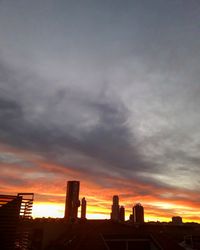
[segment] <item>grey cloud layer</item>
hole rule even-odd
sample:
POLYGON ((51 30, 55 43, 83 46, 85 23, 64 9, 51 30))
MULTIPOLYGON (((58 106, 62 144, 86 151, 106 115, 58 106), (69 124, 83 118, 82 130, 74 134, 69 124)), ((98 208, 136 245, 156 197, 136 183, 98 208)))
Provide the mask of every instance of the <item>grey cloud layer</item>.
POLYGON ((200 37, 198 22, 200 6, 195 0, 188 3, 181 1, 150 1, 128 1, 123 5, 118 1, 87 2, 83 5, 80 1, 75 4, 70 1, 32 1, 22 1, 1 2, 0 30, 0 50, 2 57, 0 65, 0 136, 2 142, 32 150, 64 165, 96 171, 102 171, 109 174, 114 173, 127 178, 137 178, 143 181, 176 185, 174 175, 179 181, 179 185, 195 188, 199 186, 196 176, 199 171, 200 119, 198 108, 200 104, 199 97, 200 84, 199 71, 200 50, 198 42, 200 37), (194 182, 189 181, 193 178, 194 182))

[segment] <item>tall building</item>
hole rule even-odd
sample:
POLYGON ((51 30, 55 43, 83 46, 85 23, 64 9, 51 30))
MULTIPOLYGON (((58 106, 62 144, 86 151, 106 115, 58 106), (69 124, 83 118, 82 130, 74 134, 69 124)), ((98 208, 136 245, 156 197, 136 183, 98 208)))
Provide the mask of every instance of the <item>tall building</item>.
POLYGON ((119 220, 122 222, 126 221, 125 220, 125 210, 124 206, 120 206, 119 211, 119 220))
POLYGON ((69 221, 72 221, 77 219, 78 207, 80 206, 79 195, 79 190, 80 182, 78 181, 68 181, 67 184, 66 200, 65 207, 65 219, 69 221))
POLYGON ((172 223, 177 225, 181 225, 182 223, 182 217, 178 216, 174 216, 173 218, 172 216, 172 223))
POLYGON ((81 204, 81 219, 86 219, 86 207, 87 203, 85 197, 83 197, 81 204))
POLYGON ((129 221, 133 223, 134 221, 134 219, 133 214, 130 214, 129 217, 129 221))
POLYGON ((139 203, 137 203, 133 208, 133 215, 134 223, 144 223, 144 210, 143 206, 139 203))
POLYGON ((114 195, 113 198, 112 210, 111 215, 111 220, 115 221, 119 221, 119 197, 116 195, 114 195))

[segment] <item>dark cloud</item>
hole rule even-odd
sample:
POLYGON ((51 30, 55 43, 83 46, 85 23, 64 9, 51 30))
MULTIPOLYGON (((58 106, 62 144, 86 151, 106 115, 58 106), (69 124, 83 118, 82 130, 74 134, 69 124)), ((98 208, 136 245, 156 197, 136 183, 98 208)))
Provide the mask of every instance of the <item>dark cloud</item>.
MULTIPOLYGON (((50 90, 47 87, 52 85, 46 83, 44 79, 36 75, 27 73, 24 75, 20 70, 9 68, 8 64, 1 62, 1 89, 3 90, 0 95, 0 114, 1 118, 0 131, 1 141, 7 144, 34 152, 53 162, 72 167, 76 169, 87 171, 91 175, 103 171, 102 180, 97 181, 103 185, 106 172, 109 176, 115 174, 126 179, 139 180, 144 183, 153 184, 158 187, 168 187, 175 184, 169 182, 170 177, 166 180, 161 175, 168 176, 169 168, 175 175, 179 173, 185 174, 191 170, 186 168, 189 164, 197 167, 199 160, 198 156, 191 156, 189 152, 181 149, 177 150, 177 145, 186 145, 190 139, 186 134, 184 130, 178 130, 170 125, 169 121, 163 129, 149 136, 138 137, 137 130, 137 122, 130 126, 129 121, 133 114, 131 111, 117 95, 113 92, 112 99, 105 91, 100 91, 97 99, 88 93, 71 86, 55 87, 50 90), (34 85, 34 81, 39 84, 34 85)), ((142 113, 147 108, 141 104, 139 113, 144 114, 144 120, 147 113, 146 119, 154 110, 142 113)), ((163 117, 162 110, 158 108, 158 112, 156 115, 159 122, 166 119, 163 117)))
POLYGON ((198 11, 200 7, 197 2, 184 3, 180 1, 154 2, 142 1, 128 1, 122 4, 118 1, 114 3, 105 1, 98 3, 67 3, 63 1, 46 3, 37 1, 32 3, 22 0, 17 2, 2 3, 0 19, 0 44, 1 57, 0 68, 0 138, 3 143, 31 151, 55 163, 85 171, 91 174, 99 173, 102 178, 99 183, 103 185, 105 176, 115 176, 148 184, 152 183, 157 187, 176 185, 197 188, 199 184, 196 176, 199 164, 199 138, 200 134, 198 108, 200 104, 199 97, 199 42, 198 11))
MULTIPOLYGON (((76 161, 77 155, 85 155, 87 161, 87 157, 94 159, 94 162, 84 163, 91 170, 95 161, 102 163, 102 168, 105 166, 111 169, 115 169, 121 173, 125 170, 138 171, 149 171, 148 168, 151 168, 150 164, 144 162, 137 148, 132 142, 132 134, 126 124, 128 117, 128 110, 118 101, 106 99, 94 101, 88 100, 77 95, 68 96, 66 88, 55 91, 55 94, 47 99, 48 104, 42 116, 36 116, 35 120, 28 117, 35 117, 34 112, 37 112, 33 109, 31 114, 27 114, 23 111, 27 108, 23 104, 23 100, 17 100, 16 96, 14 101, 11 98, 0 95, 0 112, 1 116, 0 133, 2 141, 11 145, 31 150, 53 160, 63 164, 68 164, 68 154, 73 153, 73 162, 69 162, 75 167, 81 167, 81 162, 76 161), (51 113, 62 112, 63 106, 61 106, 62 100, 66 106, 75 100, 80 105, 85 106, 85 111, 89 110, 97 116, 98 120, 95 125, 86 129, 81 123, 77 126, 73 126, 68 122, 63 130, 62 122, 59 126, 42 119, 46 116, 51 118, 51 113), (66 159, 61 155, 66 155, 66 159)), ((1 85, 6 89, 5 85, 9 84, 10 78, 13 78, 14 72, 5 78, 1 85)), ((69 110, 64 114, 68 115, 69 110)), ((70 110, 72 113, 77 111, 70 110)))
MULTIPOLYGON (((74 159, 74 165, 81 164, 75 161, 76 154, 82 154, 100 161, 104 164, 110 165, 111 168, 121 169, 138 170, 142 167, 148 168, 147 164, 143 162, 137 149, 130 141, 131 134, 126 124, 126 110, 122 109, 120 112, 115 105, 108 103, 106 104, 90 103, 91 107, 98 116, 100 121, 89 131, 81 131, 81 123, 79 129, 68 126, 63 130, 50 124, 45 124, 39 120, 28 122, 23 112, 23 107, 18 103, 16 101, 1 99, 1 119, 2 121, 0 126, 1 136, 1 140, 12 145, 26 149, 30 149, 38 153, 40 153, 58 160, 61 155, 66 153, 70 150, 75 152, 74 159), (76 136, 72 136, 73 133, 76 136)), ((88 168, 92 168, 92 166, 88 166, 88 168)))

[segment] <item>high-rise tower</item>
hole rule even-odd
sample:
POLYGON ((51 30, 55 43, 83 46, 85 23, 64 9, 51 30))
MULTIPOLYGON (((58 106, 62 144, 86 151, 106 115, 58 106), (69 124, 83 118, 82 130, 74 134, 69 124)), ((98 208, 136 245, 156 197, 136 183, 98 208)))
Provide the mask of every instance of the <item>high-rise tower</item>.
POLYGON ((122 222, 126 221, 125 220, 125 210, 124 206, 120 206, 119 211, 119 220, 122 222))
POLYGON ((87 203, 85 197, 82 199, 81 206, 81 219, 86 219, 86 207, 87 203))
POLYGON ((72 221, 77 219, 78 207, 80 206, 79 195, 79 190, 80 182, 78 181, 68 181, 67 184, 66 200, 65 207, 65 219, 72 221))
POLYGON ((134 205, 133 209, 133 213, 134 223, 144 223, 144 210, 143 206, 139 203, 136 203, 138 204, 134 205))
POLYGON ((114 195, 113 198, 113 202, 111 216, 111 220, 118 221, 119 221, 119 197, 116 195, 114 195))

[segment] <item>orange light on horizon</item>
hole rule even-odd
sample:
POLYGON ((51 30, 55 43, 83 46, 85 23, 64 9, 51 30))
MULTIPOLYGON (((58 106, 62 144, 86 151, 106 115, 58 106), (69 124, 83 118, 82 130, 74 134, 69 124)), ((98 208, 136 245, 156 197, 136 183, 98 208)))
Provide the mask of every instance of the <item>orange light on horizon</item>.
POLYGON ((59 218, 63 218, 64 216, 64 209, 63 204, 57 204, 49 202, 37 202, 33 204, 32 214, 33 218, 42 217, 49 218, 47 217, 59 218))
MULTIPOLYGON (((144 206, 145 216, 145 221, 171 221, 172 216, 181 216, 184 222, 190 221, 200 222, 199 209, 200 211, 200 205, 199 201, 200 197, 198 190, 181 189, 177 187, 160 187, 159 189, 151 183, 146 183, 136 179, 128 180, 116 175, 108 175, 102 172, 99 173, 99 177, 105 182, 95 182, 92 175, 84 169, 73 168, 73 166, 65 166, 49 162, 45 159, 30 152, 6 146, 0 143, 0 149, 5 158, 10 160, 1 164, 1 173, 3 177, 1 180, 1 192, 7 194, 15 194, 19 192, 33 192, 35 195, 35 200, 33 206, 33 217, 51 217, 64 218, 66 186, 67 180, 80 180, 81 184, 80 193, 80 197, 86 197, 87 202, 87 219, 109 219, 110 215, 113 195, 118 194, 120 199, 120 205, 125 206, 126 215, 126 219, 129 219, 129 216, 132 212, 132 206, 139 201, 144 206), (109 186, 104 185, 104 183, 109 183, 109 186), (15 182, 16 178, 19 182, 15 182), (148 190, 146 195, 146 190, 148 190)), ((80 215, 80 207, 79 209, 79 217, 80 215)))
MULTIPOLYGON (((64 216, 64 208, 65 210, 64 204, 48 202, 36 202, 35 204, 34 202, 32 213, 33 218, 39 218, 43 217, 48 218, 48 217, 57 218, 63 218, 64 216)), ((94 207, 88 206, 87 209, 87 213, 86 217, 89 219, 108 219, 110 218, 109 211, 108 213, 107 209, 99 209, 98 207, 94 207)), ((78 217, 80 217, 80 208, 78 212, 78 217)))
MULTIPOLYGON (((65 210, 64 204, 59 203, 47 202, 35 202, 33 206, 33 213, 32 211, 33 218, 41 217, 49 218, 47 217, 58 218, 64 218, 64 208, 65 210)), ((107 208, 102 209, 98 207, 93 206, 89 206, 88 205, 86 218, 89 219, 110 219, 110 210, 107 208)), ((171 217, 162 215, 159 215, 159 211, 156 212, 156 207, 155 210, 154 214, 150 213, 152 212, 147 209, 145 212, 145 222, 152 221, 157 222, 155 221, 165 222, 169 222, 171 221, 171 217)), ((195 218, 195 222, 196 222, 200 223, 200 217, 199 219, 198 214, 196 211, 192 212, 190 213, 192 214, 184 214, 183 221, 186 222, 190 222, 194 221, 193 217, 195 218)), ((131 209, 127 209, 125 218, 128 220, 131 213, 131 209)), ((80 217, 80 210, 79 208, 78 217, 80 217)))

